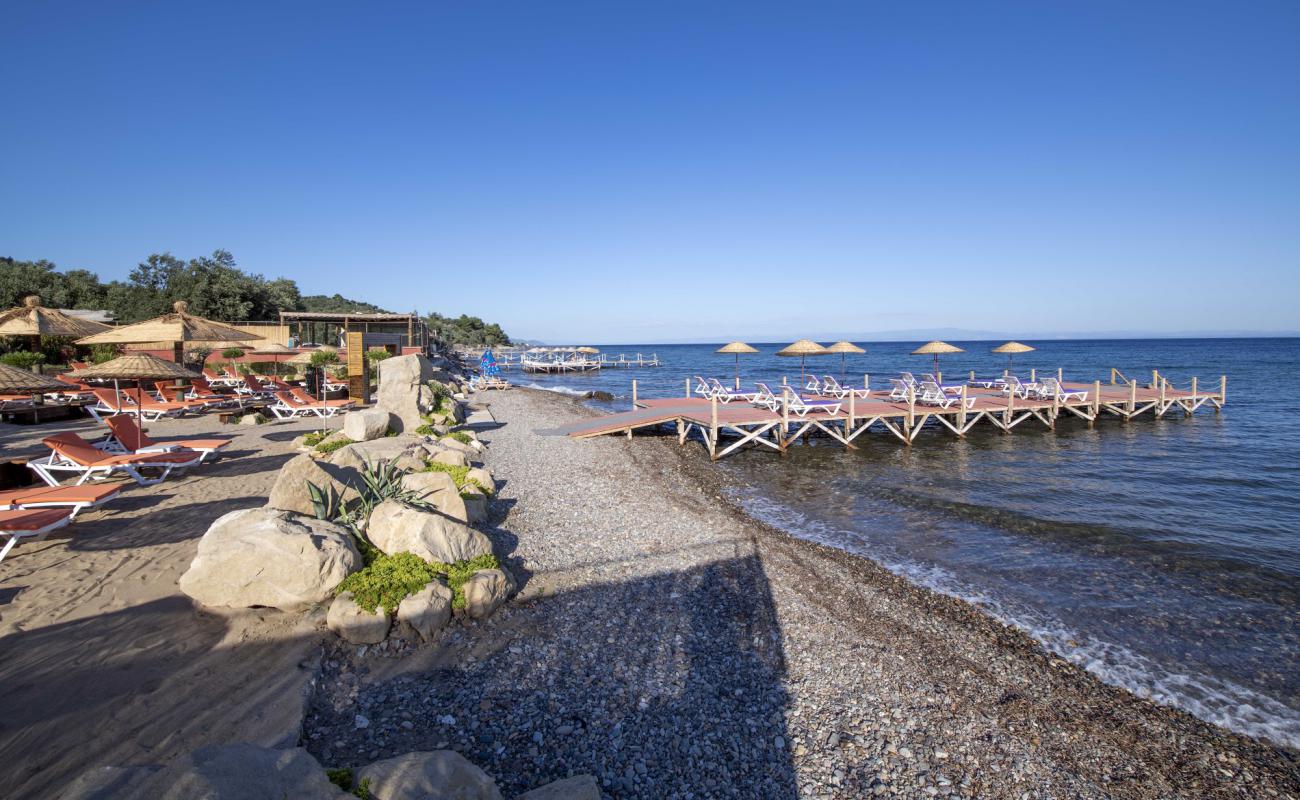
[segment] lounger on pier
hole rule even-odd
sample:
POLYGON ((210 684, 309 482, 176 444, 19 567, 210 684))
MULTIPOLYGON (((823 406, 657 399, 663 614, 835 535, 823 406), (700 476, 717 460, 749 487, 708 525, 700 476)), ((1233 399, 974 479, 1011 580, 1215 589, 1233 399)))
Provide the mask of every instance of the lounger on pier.
POLYGON ((781 405, 781 401, 771 390, 765 383, 760 382, 756 384, 759 391, 752 396, 751 402, 755 405, 766 408, 774 412, 780 411, 781 405))
POLYGON ((1051 399, 1055 398, 1062 402, 1068 402, 1072 400, 1083 401, 1087 399, 1088 392, 1084 390, 1068 390, 1064 388, 1058 379, 1053 377, 1043 379, 1034 394, 1040 399, 1051 399))
POLYGON ((74 518, 82 509, 96 507, 117 497, 121 492, 123 487, 119 484, 71 486, 50 486, 42 484, 10 490, 0 491, 0 510, 14 510, 44 508, 63 508, 69 510, 74 518))
POLYGON ((748 392, 738 389, 731 389, 725 386, 716 378, 709 379, 710 397, 716 397, 720 403, 728 403, 733 399, 739 399, 752 402, 757 393, 753 392, 748 392))
POLYGON ((5 558, 20 538, 29 538, 35 541, 41 541, 52 531, 67 525, 72 520, 72 512, 65 509, 54 508, 7 511, 0 511, 0 536, 7 540, 0 548, 0 562, 5 558))
POLYGON ((147 436, 130 416, 118 415, 107 419, 106 423, 110 430, 110 435, 97 446, 106 452, 135 454, 181 451, 193 451, 199 454, 200 463, 230 444, 232 440, 227 438, 212 438, 157 441, 147 436))
POLYGON ((850 393, 858 397, 865 398, 870 397, 870 390, 865 388, 863 389, 855 389, 842 386, 833 376, 825 375, 822 381, 822 394, 842 399, 848 397, 850 393))
POLYGON ((822 411, 832 415, 837 414, 842 406, 841 402, 837 400, 823 400, 803 398, 800 394, 791 392, 785 397, 785 404, 790 412, 800 417, 804 417, 811 411, 822 411))
MULTIPOLYGON (((919 385, 919 390, 916 396, 916 402, 923 405, 934 406, 945 409, 962 402, 961 397, 949 395, 937 382, 922 380, 919 385)), ((965 407, 968 411, 975 405, 976 398, 968 397, 965 401, 965 407)))
POLYGON ((890 379, 891 389, 889 395, 889 399, 895 401, 907 401, 914 390, 915 384, 910 384, 905 380, 900 378, 890 379))
POLYGON ((805 385, 805 390, 814 394, 823 394, 823 389, 822 385, 814 374, 807 377, 805 385))
POLYGON ((47 458, 27 462, 27 466, 39 475, 50 486, 61 485, 55 473, 67 472, 79 476, 76 485, 84 484, 87 480, 107 478, 117 474, 127 475, 143 487, 164 481, 174 469, 181 469, 198 464, 202 456, 194 451, 148 454, 113 454, 102 451, 75 433, 63 433, 45 438, 42 442, 52 450, 47 458), (159 469, 162 473, 156 478, 144 478, 140 471, 144 469, 159 469))
POLYGON ((693 393, 707 399, 713 395, 713 390, 708 380, 701 376, 694 376, 695 384, 693 393))
POLYGON ((1028 399, 1032 395, 1036 394, 1042 386, 1037 382, 1022 382, 1017 376, 1011 375, 1007 375, 1004 379, 1004 384, 1002 391, 1007 394, 1015 394, 1016 396, 1028 399))
POLYGON ((951 393, 959 393, 966 384, 960 383, 953 383, 947 384, 941 383, 935 375, 931 374, 923 374, 921 378, 921 383, 928 382, 934 383, 946 392, 951 393))
POLYGON ((996 389, 1003 390, 1007 382, 1005 377, 1000 376, 998 377, 989 379, 983 378, 974 378, 969 381, 968 385, 980 388, 991 389, 996 389))

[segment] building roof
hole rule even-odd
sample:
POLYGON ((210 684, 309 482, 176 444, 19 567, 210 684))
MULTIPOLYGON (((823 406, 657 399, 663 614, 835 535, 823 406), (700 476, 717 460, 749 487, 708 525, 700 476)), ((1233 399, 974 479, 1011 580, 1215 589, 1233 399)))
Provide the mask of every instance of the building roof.
POLYGON ((423 320, 420 316, 413 314, 372 313, 303 312, 281 311, 280 316, 281 320, 326 322, 341 323, 349 321, 366 322, 406 322, 413 319, 418 322, 423 320))

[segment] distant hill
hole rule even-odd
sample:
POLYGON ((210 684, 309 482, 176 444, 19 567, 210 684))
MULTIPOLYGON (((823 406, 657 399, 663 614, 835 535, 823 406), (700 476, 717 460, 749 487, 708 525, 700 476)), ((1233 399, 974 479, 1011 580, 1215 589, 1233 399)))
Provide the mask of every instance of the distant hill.
POLYGON ((348 299, 338 294, 328 295, 306 295, 301 297, 301 311, 325 313, 394 313, 370 303, 348 299))

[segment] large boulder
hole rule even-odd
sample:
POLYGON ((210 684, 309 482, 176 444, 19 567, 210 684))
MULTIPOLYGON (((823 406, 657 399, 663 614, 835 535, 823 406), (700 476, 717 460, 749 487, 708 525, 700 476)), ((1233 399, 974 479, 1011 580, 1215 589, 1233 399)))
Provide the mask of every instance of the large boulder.
POLYGON ((332 464, 353 469, 360 472, 368 462, 373 463, 395 461, 399 469, 410 470, 419 469, 424 466, 425 454, 422 437, 412 435, 402 434, 346 445, 330 455, 329 460, 332 464))
POLYGON ((389 358, 379 363, 379 389, 375 407, 391 413, 394 417, 392 425, 399 432, 411 432, 422 424, 421 416, 429 410, 428 398, 421 398, 421 390, 433 375, 433 368, 429 361, 419 354, 389 358))
POLYGON ((591 775, 581 775, 555 781, 517 796, 516 800, 600 800, 601 796, 597 779, 591 775))
POLYGON ((391 416, 388 412, 381 409, 363 409, 347 412, 343 417, 343 434, 355 442, 364 442, 385 437, 391 424, 391 416))
POLYGON ((203 605, 240 608, 262 606, 298 612, 329 599, 334 588, 348 575, 364 565, 349 533, 339 525, 271 508, 235 510, 215 520, 199 542, 197 556, 179 582, 180 590, 203 605))
POLYGON ((460 441, 452 437, 446 437, 439 440, 439 444, 445 449, 456 450, 466 454, 467 458, 477 454, 478 450, 471 445, 460 441))
POLYGON ((466 600, 465 611, 466 615, 475 619, 482 619, 488 617, 503 604, 515 590, 515 583, 509 573, 503 569, 488 569, 475 572, 461 587, 466 600))
POLYGON ((402 478, 403 487, 414 492, 418 499, 433 505, 439 512, 468 525, 471 521, 467 506, 449 473, 438 471, 423 471, 410 473, 402 478))
POLYGON ((396 618, 399 623, 405 623, 415 630, 422 640, 429 641, 451 619, 453 593, 440 579, 431 582, 423 589, 403 599, 397 610, 396 618))
POLYGON ((491 553, 491 543, 485 535, 461 522, 434 511, 419 510, 392 499, 382 503, 373 510, 367 526, 367 536, 376 547, 388 554, 409 552, 430 561, 451 563, 491 553))
POLYGON ((469 462, 465 453, 457 450, 445 449, 434 455, 431 460, 436 463, 439 463, 451 466, 469 466, 469 462))
POLYGON ((328 486, 338 492, 344 502, 349 502, 359 497, 354 487, 362 485, 360 473, 351 467, 318 460, 307 454, 301 454, 291 459, 280 468, 266 504, 272 508, 311 516, 315 513, 307 483, 314 483, 323 490, 328 486))
POLYGON ((203 747, 177 759, 161 769, 135 793, 120 796, 168 800, 253 800, 257 798, 275 798, 279 800, 327 800, 334 797, 343 800, 352 796, 330 782, 322 765, 303 748, 273 749, 247 743, 203 747))
POLYGON ((495 481, 493 475, 487 468, 481 467, 476 467, 469 470, 466 476, 466 482, 473 481, 488 492, 495 492, 495 481))
POLYGON ((487 498, 478 487, 468 483, 461 491, 459 497, 465 510, 465 522, 473 526, 486 521, 488 517, 488 507, 487 498))
POLYGON ((429 752, 413 752, 376 762, 360 769, 355 776, 358 784, 369 779, 370 795, 381 800, 503 800, 494 779, 455 751, 441 750, 429 752))
POLYGON ((354 644, 374 644, 383 641, 387 636, 391 622, 386 609, 378 607, 375 612, 368 612, 356 603, 351 592, 344 592, 339 594, 330 606, 327 616, 327 627, 342 639, 354 644))

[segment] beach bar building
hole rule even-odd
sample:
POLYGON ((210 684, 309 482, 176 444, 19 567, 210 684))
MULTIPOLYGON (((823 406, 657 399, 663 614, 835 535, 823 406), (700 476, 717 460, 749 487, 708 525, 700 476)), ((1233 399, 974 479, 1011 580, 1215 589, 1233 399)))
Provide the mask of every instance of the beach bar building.
POLYGON ((282 311, 279 315, 280 325, 286 328, 295 345, 311 343, 343 347, 347 346, 347 334, 362 334, 365 349, 384 348, 397 355, 416 354, 429 354, 433 343, 431 331, 423 319, 413 314, 299 312, 282 311))

